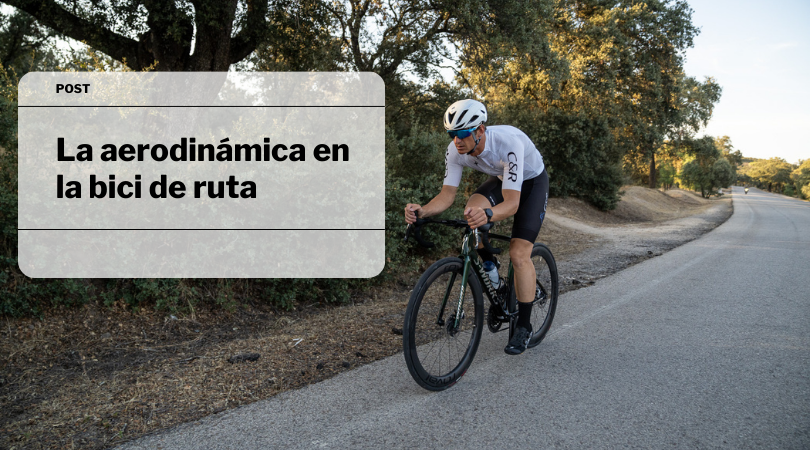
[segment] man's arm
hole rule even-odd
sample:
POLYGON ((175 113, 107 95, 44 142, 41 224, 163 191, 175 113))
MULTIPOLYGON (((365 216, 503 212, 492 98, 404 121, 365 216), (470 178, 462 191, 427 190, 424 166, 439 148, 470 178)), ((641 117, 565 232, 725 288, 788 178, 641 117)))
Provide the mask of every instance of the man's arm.
POLYGON ((521 193, 519 191, 508 189, 502 189, 503 202, 491 208, 493 215, 491 221, 500 221, 512 216, 517 212, 519 206, 521 193))
POLYGON ((443 212, 453 204, 457 191, 457 187, 448 185, 443 185, 441 192, 426 205, 422 209, 421 217, 427 217, 437 215, 443 212))
MULTIPOLYGON (((512 216, 517 212, 520 200, 520 191, 508 189, 503 189, 502 193, 504 201, 491 208, 493 215, 490 220, 494 222, 502 220, 512 216)), ((472 228, 476 228, 482 226, 487 223, 487 218, 483 209, 479 207, 470 207, 466 209, 465 214, 469 224, 472 228)))
POLYGON ((416 213, 419 218, 423 218, 436 215, 441 213, 450 207, 454 202, 457 190, 457 186, 443 185, 442 189, 439 194, 432 199, 427 205, 423 206, 416 204, 408 204, 405 208, 405 212, 406 222, 413 223, 416 219, 416 213))

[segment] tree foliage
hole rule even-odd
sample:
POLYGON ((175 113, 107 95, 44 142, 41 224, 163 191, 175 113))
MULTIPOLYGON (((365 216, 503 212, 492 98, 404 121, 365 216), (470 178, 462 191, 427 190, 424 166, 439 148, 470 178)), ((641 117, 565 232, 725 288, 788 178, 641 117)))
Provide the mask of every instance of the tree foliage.
POLYGON ((701 138, 684 141, 683 146, 690 160, 683 165, 680 174, 680 179, 686 186, 699 191, 704 198, 709 196, 718 194, 718 189, 727 187, 734 182, 734 172, 731 164, 723 155, 714 138, 707 136, 701 138))
POLYGON ((797 168, 791 173, 791 179, 796 189, 796 192, 801 194, 802 198, 810 200, 810 159, 801 161, 797 168))
POLYGON ((616 205, 622 180, 620 169, 623 161, 633 161, 637 169, 649 176, 650 163, 655 168, 655 153, 668 137, 685 137, 687 131, 694 132, 707 121, 720 94, 720 88, 712 78, 701 83, 683 74, 683 53, 691 45, 697 30, 691 23, 691 10, 685 1, 642 1, 591 1, 554 2, 552 12, 539 31, 547 30, 548 50, 530 54, 513 47, 497 49, 502 56, 486 67, 465 66, 460 77, 494 109, 498 120, 537 130, 531 136, 535 141, 555 143, 540 149, 548 161, 553 195, 578 195, 604 209, 616 205), (584 132, 588 139, 575 139, 584 132), (598 178, 586 178, 583 171, 598 178))
POLYGON ((52 44, 54 33, 38 24, 33 17, 19 11, 15 11, 7 15, 0 12, 0 53, 0 67, 13 71, 16 75, 20 76, 32 70, 54 70, 54 63, 57 59, 52 44))
POLYGON ((781 158, 775 157, 773 158, 753 161, 746 170, 746 174, 758 185, 766 188, 769 192, 774 190, 781 193, 785 185, 792 182, 791 175, 795 167, 781 158))

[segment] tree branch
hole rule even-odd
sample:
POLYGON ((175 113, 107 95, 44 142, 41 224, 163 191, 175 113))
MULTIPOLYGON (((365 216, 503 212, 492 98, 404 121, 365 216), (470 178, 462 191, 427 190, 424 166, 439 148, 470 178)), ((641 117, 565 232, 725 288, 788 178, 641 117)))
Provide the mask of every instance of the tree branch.
POLYGON ((352 51, 354 58, 354 62, 358 70, 363 71, 371 70, 371 67, 367 67, 368 63, 363 56, 360 47, 360 35, 362 28, 362 23, 368 7, 370 0, 365 0, 362 6, 358 5, 359 0, 351 0, 352 10, 350 18, 350 35, 352 51))
POLYGON ((329 12, 339 21, 341 28, 342 32, 341 39, 343 43, 347 48, 351 46, 348 38, 346 33, 347 25, 342 16, 338 11, 327 4, 325 4, 325 9, 329 12))
POLYGON ((42 24, 78 41, 82 41, 93 48, 102 52, 119 61, 126 61, 126 65, 135 70, 140 70, 145 62, 138 60, 138 41, 122 36, 89 21, 78 17, 67 11, 53 0, 3 0, 4 3, 19 9, 29 14, 42 24))
POLYGON ((245 24, 237 35, 231 40, 230 47, 230 63, 234 64, 240 61, 252 53, 261 42, 269 28, 266 19, 268 8, 268 0, 247 0, 247 15, 245 24))

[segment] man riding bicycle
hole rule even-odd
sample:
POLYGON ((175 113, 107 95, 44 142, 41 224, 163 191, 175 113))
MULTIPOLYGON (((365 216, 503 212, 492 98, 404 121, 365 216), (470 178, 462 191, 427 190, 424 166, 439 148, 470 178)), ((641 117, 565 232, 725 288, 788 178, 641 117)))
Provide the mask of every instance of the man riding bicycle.
MULTIPOLYGON (((467 201, 464 213, 470 227, 474 229, 491 222, 499 221, 514 216, 514 222, 510 243, 510 256, 513 265, 518 303, 518 320, 515 332, 505 349, 507 354, 520 354, 525 350, 532 335, 531 316, 532 303, 535 297, 536 275, 530 255, 544 218, 548 199, 548 178, 541 155, 527 135, 515 127, 504 125, 486 127, 487 111, 482 103, 470 98, 453 103, 444 114, 444 126, 452 140, 446 151, 446 172, 441 192, 424 206, 410 203, 405 206, 405 219, 407 223, 415 223, 417 216, 422 218, 440 214, 453 204, 461 178, 463 167, 471 167, 490 176, 467 201)), ((482 248, 477 250, 484 260, 495 261, 495 256, 482 248)))

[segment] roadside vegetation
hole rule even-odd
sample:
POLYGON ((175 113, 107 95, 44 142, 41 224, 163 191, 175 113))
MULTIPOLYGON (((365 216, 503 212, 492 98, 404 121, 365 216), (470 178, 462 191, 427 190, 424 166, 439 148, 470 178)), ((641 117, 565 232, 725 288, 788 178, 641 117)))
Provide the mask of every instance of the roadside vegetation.
POLYGON ((797 164, 791 164, 781 158, 760 159, 752 158, 744 158, 737 182, 749 186, 755 186, 761 189, 803 199, 810 200, 810 159, 801 161, 797 164))
MULTIPOLYGON (((439 191, 443 169, 443 149, 448 143, 439 118, 447 105, 460 98, 473 97, 485 101, 491 112, 490 124, 510 123, 526 131, 539 146, 549 169, 552 197, 577 197, 602 210, 614 210, 626 183, 666 188, 677 185, 697 190, 705 197, 734 182, 743 155, 732 149, 729 138, 697 137, 721 95, 720 85, 712 78, 700 80, 683 72, 683 57, 699 30, 691 23, 691 8, 683 0, 613 1, 548 0, 507 2, 476 0, 470 2, 405 0, 386 2, 351 0, 336 2, 318 0, 257 2, 199 0, 195 2, 90 2, 4 0, 0 29, 0 315, 10 317, 33 316, 94 302, 131 311, 154 309, 173 314, 192 314, 203 306, 231 311, 258 300, 280 310, 291 310, 301 304, 341 304, 368 287, 397 281, 419 267, 433 254, 401 243, 402 204, 426 201, 439 191), (17 267, 17 202, 16 85, 25 72, 46 70, 111 71, 229 71, 371 71, 380 75, 386 84, 386 268, 375 280, 275 279, 206 280, 180 279, 83 280, 36 280, 25 277, 17 267), (441 73, 453 72, 451 81, 441 73)), ((482 174, 466 173, 460 189, 470 191, 481 179, 482 174)), ((455 243, 448 234, 432 236, 442 253, 455 243)), ((448 215, 460 215, 462 196, 448 215)), ((807 180, 806 168, 796 176, 807 180)), ((788 191, 785 181, 777 189, 788 191)))

